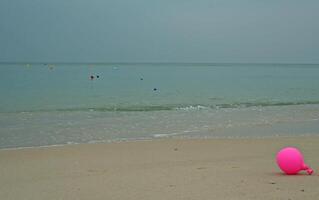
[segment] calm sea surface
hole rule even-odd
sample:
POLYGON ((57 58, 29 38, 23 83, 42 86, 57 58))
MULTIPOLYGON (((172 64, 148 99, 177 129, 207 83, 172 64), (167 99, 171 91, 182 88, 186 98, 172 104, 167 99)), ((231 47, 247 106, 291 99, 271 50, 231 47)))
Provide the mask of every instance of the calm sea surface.
POLYGON ((0 148, 40 146, 63 144, 148 139, 171 137, 205 137, 261 137, 284 136, 319 135, 319 65, 284 64, 29 64, 0 64, 0 148))

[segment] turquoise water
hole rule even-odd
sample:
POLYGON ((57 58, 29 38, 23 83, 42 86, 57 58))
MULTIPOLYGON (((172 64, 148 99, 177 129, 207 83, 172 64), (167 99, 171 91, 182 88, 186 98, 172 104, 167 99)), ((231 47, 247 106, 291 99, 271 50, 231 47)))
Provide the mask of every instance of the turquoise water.
POLYGON ((319 133, 319 65, 259 64, 0 64, 0 92, 1 96, 0 111, 0 148, 36 146, 76 143, 99 142, 125 140, 148 139, 167 137, 257 137, 303 135, 315 135, 319 133), (92 74, 94 79, 89 79, 92 74))

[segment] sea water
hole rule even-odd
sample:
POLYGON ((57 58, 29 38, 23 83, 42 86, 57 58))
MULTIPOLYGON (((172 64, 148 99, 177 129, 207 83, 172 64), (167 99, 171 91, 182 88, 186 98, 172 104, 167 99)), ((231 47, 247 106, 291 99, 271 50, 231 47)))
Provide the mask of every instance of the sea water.
POLYGON ((171 64, 149 63, 75 64, 62 64, 30 63, 8 64, 2 63, 0 67, 0 148, 28 147, 80 143, 149 139, 177 137, 190 138, 221 138, 319 135, 319 65, 311 64, 205 64, 177 63, 171 64))

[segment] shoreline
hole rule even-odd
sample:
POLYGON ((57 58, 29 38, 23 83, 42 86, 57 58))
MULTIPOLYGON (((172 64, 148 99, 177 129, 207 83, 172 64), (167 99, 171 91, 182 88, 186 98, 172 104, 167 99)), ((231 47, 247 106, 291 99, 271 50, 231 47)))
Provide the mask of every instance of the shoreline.
POLYGON ((297 137, 251 139, 163 139, 148 141, 142 141, 111 143, 83 144, 44 148, 34 148, 5 151, 0 151, 0 199, 53 199, 130 199, 135 200, 148 199, 240 199, 315 199, 319 194, 317 187, 319 183, 317 153, 319 149, 319 137, 315 136, 297 137), (296 146, 304 153, 305 162, 316 171, 310 176, 303 172, 296 176, 287 176, 281 173, 275 162, 275 154, 285 146, 296 146))
POLYGON ((181 137, 168 136, 148 138, 124 139, 107 140, 95 141, 91 141, 82 143, 72 142, 65 143, 59 144, 46 145, 36 146, 10 147, 0 148, 0 152, 3 151, 11 151, 29 149, 38 149, 57 148, 77 145, 81 145, 110 144, 124 143, 145 142, 159 141, 176 140, 254 140, 281 139, 312 138, 319 138, 319 133, 318 135, 314 135, 310 134, 311 135, 295 135, 291 136, 287 135, 281 135, 259 136, 229 136, 225 137, 213 136, 189 136, 181 137))

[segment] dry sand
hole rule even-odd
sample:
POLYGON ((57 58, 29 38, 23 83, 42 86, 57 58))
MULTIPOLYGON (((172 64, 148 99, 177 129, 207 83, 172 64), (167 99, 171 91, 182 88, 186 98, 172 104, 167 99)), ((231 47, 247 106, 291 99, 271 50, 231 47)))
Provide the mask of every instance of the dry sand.
POLYGON ((39 148, 12 150, 0 150, 0 200, 12 199, 35 200, 79 199, 92 200, 98 199, 111 200, 115 199, 122 200, 176 200, 247 199, 319 199, 319 177, 316 173, 319 167, 319 137, 297 137, 295 138, 246 139, 178 139, 100 144, 71 145, 62 147, 39 148), (312 176, 303 174, 295 176, 287 176, 282 174, 276 166, 274 158, 277 151, 287 145, 297 146, 304 152, 306 162, 316 171, 312 176))

